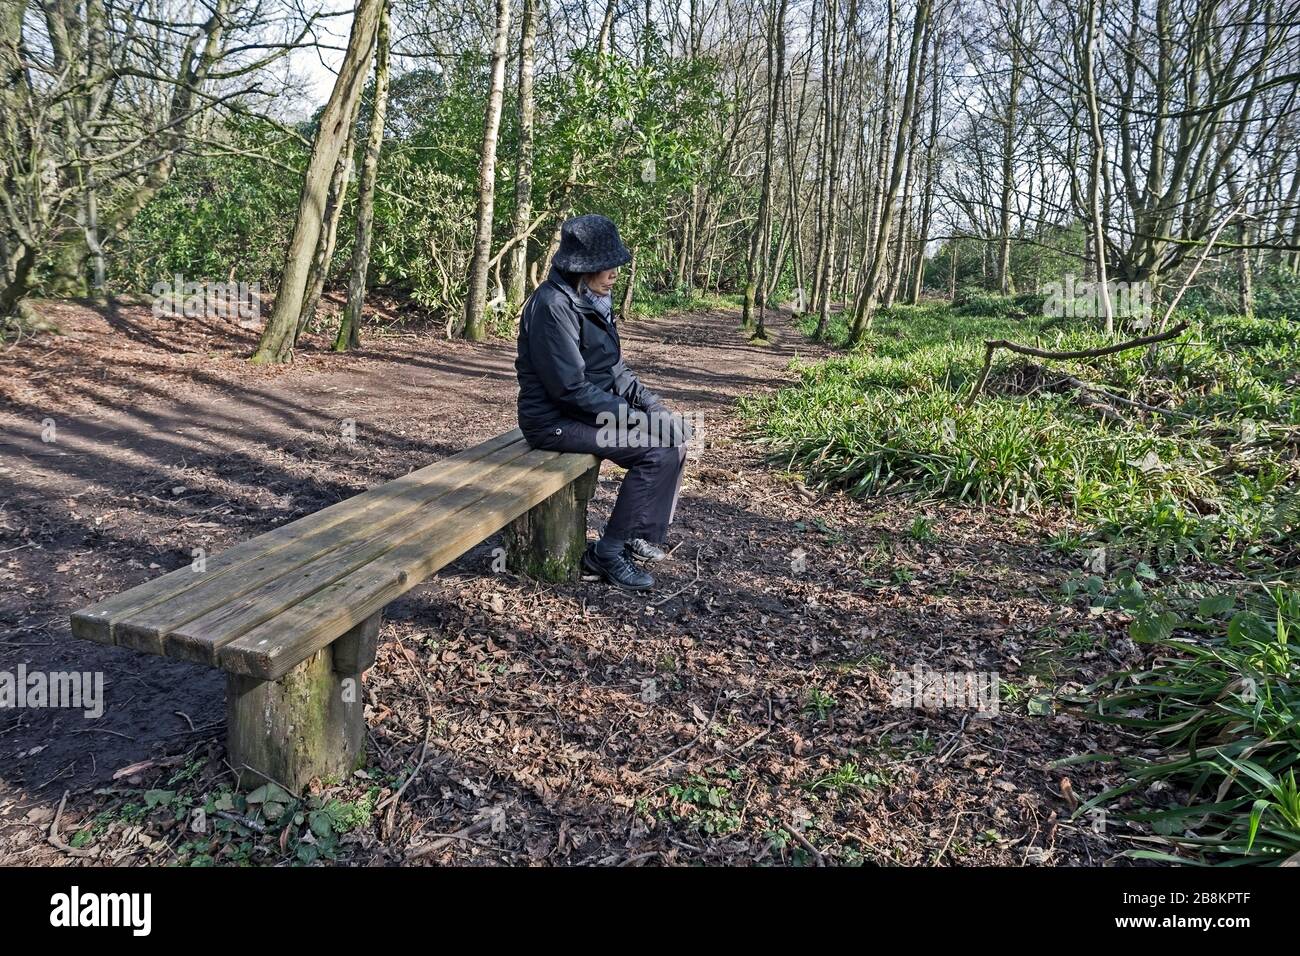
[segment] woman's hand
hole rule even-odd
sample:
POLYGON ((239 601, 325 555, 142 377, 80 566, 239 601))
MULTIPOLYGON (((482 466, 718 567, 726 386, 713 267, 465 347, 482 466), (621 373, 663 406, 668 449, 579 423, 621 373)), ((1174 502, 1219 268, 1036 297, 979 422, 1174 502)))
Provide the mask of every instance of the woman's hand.
POLYGON ((673 411, 661 400, 648 407, 647 412, 651 420, 651 434, 657 438, 656 444, 673 447, 685 446, 693 437, 694 431, 690 424, 680 413, 673 411))

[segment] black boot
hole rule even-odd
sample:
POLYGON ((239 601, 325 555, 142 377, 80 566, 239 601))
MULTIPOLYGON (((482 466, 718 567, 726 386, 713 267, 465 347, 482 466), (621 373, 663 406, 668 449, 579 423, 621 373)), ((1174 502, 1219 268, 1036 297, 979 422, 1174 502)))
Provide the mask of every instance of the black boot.
POLYGON ((637 538, 631 538, 626 542, 625 551, 628 556, 649 562, 659 562, 665 560, 668 555, 663 550, 645 539, 637 538))
POLYGON ((589 545, 582 557, 583 568, 590 572, 598 575, 608 582, 623 589, 637 591, 647 590, 653 587, 654 579, 631 561, 623 554, 617 554, 612 557, 601 557, 593 546, 589 545))

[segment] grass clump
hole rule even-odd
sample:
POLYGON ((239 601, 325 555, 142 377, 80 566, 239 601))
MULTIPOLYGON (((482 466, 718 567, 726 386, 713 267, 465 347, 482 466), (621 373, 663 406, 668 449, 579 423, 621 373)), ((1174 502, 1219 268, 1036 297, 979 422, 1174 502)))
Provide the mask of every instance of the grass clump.
POLYGON ((1125 771, 1124 782, 1094 797, 1078 809, 1076 816, 1114 807, 1122 818, 1144 825, 1151 833, 1143 841, 1157 848, 1133 851, 1133 857, 1180 862, 1277 862, 1300 859, 1300 796, 1295 775, 1300 758, 1300 654, 1292 640, 1300 626, 1300 589, 1269 585, 1248 590, 1242 608, 1234 594, 1177 592, 1149 599, 1130 586, 1125 589, 1135 617, 1130 636, 1153 647, 1150 665, 1109 676, 1080 695, 1084 715, 1122 728, 1164 752, 1157 760, 1125 754, 1092 755, 1084 759, 1117 761, 1125 771))
MULTIPOLYGON (((1086 325, 1041 317, 1025 319, 962 315, 947 306, 897 307, 882 313, 858 350, 819 364, 798 367, 799 382, 777 394, 744 402, 754 435, 768 444, 785 466, 810 480, 861 495, 897 490, 1031 512, 1058 508, 1093 526, 1097 537, 1149 552, 1162 562, 1282 547, 1295 526, 1296 457, 1277 454, 1300 436, 1300 383, 1293 370, 1300 355, 1295 336, 1271 323, 1237 318, 1198 322, 1186 339, 1151 350, 1132 350, 1092 361, 1032 362, 999 353, 985 394, 970 402, 969 394, 983 362, 983 341, 1004 338, 1053 350, 1087 349, 1112 342, 1086 325), (1160 411, 1135 413, 1120 401, 1137 402, 1160 411)), ((831 340, 841 334, 842 323, 831 328, 831 340)))
POLYGON ((633 300, 631 312, 633 318, 654 318, 686 311, 731 311, 741 308, 742 297, 735 294, 719 295, 681 287, 662 292, 647 292, 636 296, 633 300))

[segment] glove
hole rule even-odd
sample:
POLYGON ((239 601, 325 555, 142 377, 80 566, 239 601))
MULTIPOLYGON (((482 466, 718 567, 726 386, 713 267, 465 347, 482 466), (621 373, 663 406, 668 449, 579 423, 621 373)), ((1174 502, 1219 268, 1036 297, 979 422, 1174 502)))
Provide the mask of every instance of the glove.
POLYGON ((651 417, 651 432, 654 439, 653 444, 668 447, 680 447, 686 445, 693 437, 693 428, 680 413, 674 412, 661 402, 657 402, 646 410, 651 417))

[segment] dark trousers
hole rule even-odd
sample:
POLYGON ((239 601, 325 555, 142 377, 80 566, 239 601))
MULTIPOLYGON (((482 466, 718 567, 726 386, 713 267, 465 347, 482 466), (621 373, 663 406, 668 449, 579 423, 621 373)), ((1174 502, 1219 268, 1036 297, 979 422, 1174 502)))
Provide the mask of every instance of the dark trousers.
POLYGON ((673 446, 627 447, 604 445, 597 439, 601 432, 597 427, 576 421, 566 421, 542 434, 527 436, 531 447, 562 452, 589 453, 627 469, 615 506, 605 529, 605 536, 619 539, 642 538, 653 543, 663 543, 670 523, 673 519, 682 481, 687 451, 684 445, 673 446))

